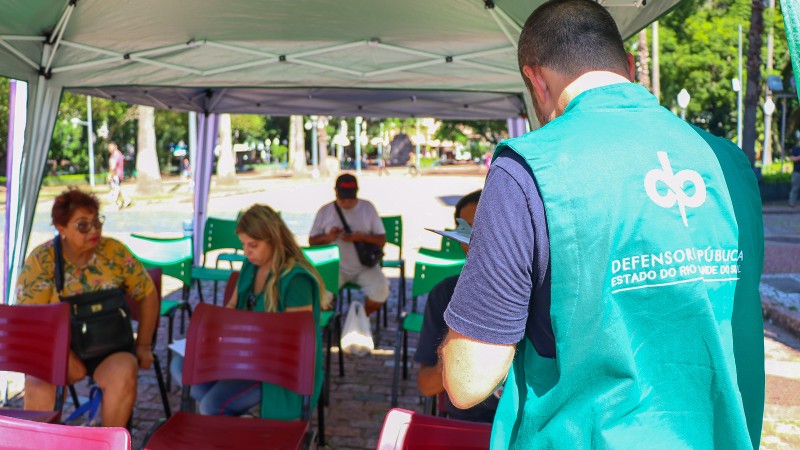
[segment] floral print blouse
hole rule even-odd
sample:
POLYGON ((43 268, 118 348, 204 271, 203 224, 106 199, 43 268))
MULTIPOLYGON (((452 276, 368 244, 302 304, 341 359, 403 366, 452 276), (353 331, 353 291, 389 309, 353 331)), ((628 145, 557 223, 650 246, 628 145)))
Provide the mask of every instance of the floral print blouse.
MULTIPOLYGON (((154 291, 155 286, 141 262, 135 258, 124 244, 111 238, 101 237, 94 255, 84 267, 77 267, 65 258, 64 263, 64 290, 61 295, 68 296, 121 287, 133 300, 140 302, 154 291)), ((53 241, 49 241, 37 247, 28 257, 19 275, 16 287, 16 304, 41 304, 56 303, 60 301, 55 286, 55 262, 53 241)))

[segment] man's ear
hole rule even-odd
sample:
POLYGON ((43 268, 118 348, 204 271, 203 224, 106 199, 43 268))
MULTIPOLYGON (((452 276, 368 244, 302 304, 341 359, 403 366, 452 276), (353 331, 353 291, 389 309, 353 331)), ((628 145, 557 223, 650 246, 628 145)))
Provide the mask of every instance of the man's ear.
POLYGON ((549 97, 549 89, 543 77, 541 72, 538 68, 526 65, 522 69, 524 75, 527 79, 531 88, 531 95, 540 100, 540 104, 544 104, 549 97))
POLYGON ((628 75, 629 79, 631 82, 635 82, 636 78, 636 68, 635 57, 629 52, 627 53, 626 53, 628 68, 628 75))

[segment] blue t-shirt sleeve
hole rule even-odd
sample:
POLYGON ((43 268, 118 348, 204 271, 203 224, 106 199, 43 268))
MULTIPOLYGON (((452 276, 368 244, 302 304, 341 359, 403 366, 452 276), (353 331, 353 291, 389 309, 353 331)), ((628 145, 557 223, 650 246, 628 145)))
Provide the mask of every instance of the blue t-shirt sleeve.
POLYGON ((478 205, 466 263, 444 317, 448 326, 457 332, 478 341, 495 344, 516 344, 525 335, 529 306, 535 283, 540 271, 536 265, 534 224, 530 196, 538 194, 528 166, 516 153, 505 151, 495 160, 489 173, 478 205))
POLYGON ((434 287, 429 294, 425 307, 423 323, 416 351, 414 357, 414 361, 427 366, 435 366, 438 362, 438 357, 437 350, 444 338, 448 329, 444 319, 444 312, 452 297, 458 279, 458 275, 443 280, 434 287))

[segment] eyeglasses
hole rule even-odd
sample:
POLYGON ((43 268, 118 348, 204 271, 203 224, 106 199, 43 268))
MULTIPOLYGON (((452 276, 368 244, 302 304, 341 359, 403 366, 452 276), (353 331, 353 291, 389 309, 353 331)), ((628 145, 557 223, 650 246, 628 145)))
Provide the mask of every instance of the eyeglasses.
POLYGON ((90 232, 92 228, 99 230, 101 230, 103 226, 106 217, 101 215, 92 221, 82 220, 76 223, 76 227, 78 231, 82 234, 86 234, 90 232))

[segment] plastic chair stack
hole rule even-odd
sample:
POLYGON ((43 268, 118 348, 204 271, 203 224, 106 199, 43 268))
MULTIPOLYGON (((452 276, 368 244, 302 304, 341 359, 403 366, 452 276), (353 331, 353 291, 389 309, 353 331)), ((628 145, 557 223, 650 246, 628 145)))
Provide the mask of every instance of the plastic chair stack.
POLYGON ((243 261, 244 257, 235 251, 243 249, 235 231, 237 221, 212 217, 208 217, 204 227, 202 264, 198 266, 193 266, 191 270, 191 279, 197 283, 199 300, 204 303, 201 281, 214 281, 214 295, 213 302, 216 306, 218 282, 227 280, 232 270, 232 262, 237 261, 243 261), (218 267, 219 257, 217 261, 217 267, 207 267, 208 261, 208 252, 221 249, 229 249, 235 252, 220 255, 223 260, 227 260, 231 265, 231 269, 222 269, 218 267))
POLYGON ((396 344, 391 403, 392 407, 397 407, 399 383, 399 375, 401 363, 400 359, 402 353, 402 369, 403 379, 408 379, 408 336, 409 332, 420 333, 423 324, 424 314, 416 312, 418 297, 428 293, 440 282, 446 278, 460 274, 464 264, 465 259, 449 259, 430 255, 430 253, 440 255, 440 251, 421 248, 416 260, 412 290, 412 304, 411 311, 403 313, 398 329, 396 344))
POLYGON ((145 445, 146 449, 200 448, 252 448, 266 446, 270 448, 308 448, 313 440, 313 432, 309 430, 310 416, 310 400, 314 387, 316 329, 312 312, 282 313, 257 313, 199 304, 189 325, 183 372, 182 410, 165 422, 145 445), (242 379, 272 383, 302 395, 303 403, 300 420, 286 421, 242 418, 225 416, 203 416, 187 412, 191 405, 189 390, 191 385, 212 381, 242 379))
POLYGON ((69 306, 66 302, 46 305, 21 306, 0 305, 0 370, 5 371, 25 373, 57 386, 54 411, 28 411, 8 408, 0 409, 0 415, 30 420, 55 423, 60 421, 63 407, 64 388, 67 384, 67 369, 70 340, 70 317, 69 306))

